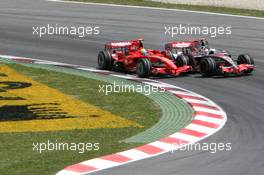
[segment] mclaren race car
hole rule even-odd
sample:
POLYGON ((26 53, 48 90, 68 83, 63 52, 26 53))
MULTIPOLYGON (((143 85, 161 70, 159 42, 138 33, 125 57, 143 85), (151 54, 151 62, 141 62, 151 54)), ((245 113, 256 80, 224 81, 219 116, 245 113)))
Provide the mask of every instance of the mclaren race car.
POLYGON ((176 62, 180 63, 180 61, 177 61, 179 55, 183 55, 187 56, 183 64, 192 65, 194 72, 199 72, 205 77, 217 75, 224 75, 226 76, 232 74, 240 75, 247 74, 251 73, 254 69, 254 59, 247 54, 240 54, 235 60, 230 53, 224 50, 218 49, 214 49, 209 47, 208 42, 205 38, 200 38, 202 39, 184 42, 172 42, 165 44, 165 51, 168 57, 176 62))
MULTIPOLYGON (((143 39, 137 39, 131 41, 113 42, 105 44, 104 50, 99 52, 98 57, 98 65, 100 69, 111 70, 115 70, 122 69, 129 72, 135 72, 139 77, 146 78, 153 75, 165 74, 174 75, 178 75, 182 73, 191 71, 192 67, 185 64, 181 64, 181 66, 176 66, 180 64, 167 57, 161 52, 157 50, 149 50, 151 49, 146 50, 143 46, 143 39)), ((183 63, 184 56, 180 57, 179 55, 178 61, 183 63)))

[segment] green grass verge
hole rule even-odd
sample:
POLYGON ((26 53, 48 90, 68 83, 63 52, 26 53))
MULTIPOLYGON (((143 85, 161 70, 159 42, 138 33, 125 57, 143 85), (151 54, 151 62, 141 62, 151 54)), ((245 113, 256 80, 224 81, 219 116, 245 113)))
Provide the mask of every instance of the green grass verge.
POLYGON ((250 16, 260 17, 264 17, 264 11, 257 10, 243 9, 224 7, 209 6, 203 5, 193 5, 177 4, 169 3, 155 2, 147 0, 125 0, 127 1, 119 0, 66 0, 69 1, 90 2, 99 3, 118 4, 127 5, 141 6, 154 7, 173 9, 191 10, 196 11, 203 11, 208 12, 221 13, 237 15, 250 16))
POLYGON ((128 149, 140 145, 136 143, 120 143, 119 141, 132 136, 143 131, 152 126, 159 121, 159 117, 161 112, 159 107, 151 100, 145 96, 137 93, 112 93, 106 96, 98 92, 98 86, 104 82, 77 76, 58 72, 42 69, 33 68, 16 64, 7 64, 8 66, 28 76, 39 82, 43 83, 64 93, 75 97, 83 101, 94 105, 130 120, 132 120, 144 126, 144 128, 128 128, 106 129, 93 129, 47 132, 9 133, 0 133, 0 169, 1 175, 34 175, 38 174, 45 175, 51 175, 62 169, 66 166, 99 156, 128 149), (47 142, 47 140, 55 142, 71 143, 88 142, 94 143, 99 141, 100 145, 100 151, 89 151, 82 154, 74 151, 46 151, 41 154, 32 150, 33 149, 32 144, 38 142, 47 142))

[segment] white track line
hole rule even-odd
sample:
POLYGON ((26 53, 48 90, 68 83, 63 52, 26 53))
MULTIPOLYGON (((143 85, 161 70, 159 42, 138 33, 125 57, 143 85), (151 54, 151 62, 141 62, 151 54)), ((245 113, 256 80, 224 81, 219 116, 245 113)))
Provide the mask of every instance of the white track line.
POLYGON ((213 133, 214 133, 215 129, 199 125, 195 124, 190 124, 185 127, 185 128, 193 130, 204 133, 208 134, 213 133))
POLYGON ((171 144, 158 141, 156 141, 149 144, 150 145, 151 145, 159 148, 164 150, 165 151, 170 151, 178 148, 176 147, 175 146, 171 144))
POLYGON ((190 142, 195 142, 199 140, 199 138, 197 138, 197 137, 182 133, 178 133, 180 132, 176 133, 169 136, 175 138, 182 140, 184 140, 190 142))
POLYGON ((201 115, 196 115, 194 119, 201 120, 206 122, 210 122, 215 124, 219 124, 219 126, 222 122, 222 120, 220 119, 210 117, 201 115))
POLYGON ((119 154, 129 158, 133 160, 143 159, 149 157, 149 154, 147 154, 141 151, 135 149, 131 149, 123 152, 117 153, 119 154))
POLYGON ((105 169, 111 167, 117 166, 121 164, 119 163, 107 160, 105 160, 98 158, 94 158, 96 159, 92 159, 81 163, 81 164, 90 166, 94 167, 98 169, 105 169))
POLYGON ((112 4, 100 3, 84 2, 72 1, 54 0, 48 0, 46 1, 53 2, 65 3, 80 4, 93 5, 102 6, 119 7, 133 8, 142 9, 162 10, 169 11, 185 12, 192 13, 204 14, 213 15, 214 15, 230 17, 244 18, 251 19, 264 20, 264 18, 260 17, 248 16, 236 15, 220 13, 209 12, 197 11, 188 10, 174 9, 163 8, 155 7, 140 6, 124 5, 112 4))

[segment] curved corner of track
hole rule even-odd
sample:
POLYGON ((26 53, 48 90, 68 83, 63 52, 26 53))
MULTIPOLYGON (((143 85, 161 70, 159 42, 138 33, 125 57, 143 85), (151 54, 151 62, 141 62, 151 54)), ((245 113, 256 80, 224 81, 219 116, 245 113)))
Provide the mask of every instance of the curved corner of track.
POLYGON ((218 131, 225 125, 227 118, 225 111, 219 106, 211 100, 203 96, 191 91, 169 84, 149 79, 144 79, 129 75, 120 75, 110 71, 103 71, 92 68, 55 62, 28 58, 0 55, 1 58, 16 61, 28 62, 38 64, 44 64, 69 67, 80 70, 99 73, 104 76, 112 76, 149 85, 165 89, 165 91, 185 101, 194 111, 193 119, 190 124, 176 132, 166 137, 156 141, 128 150, 96 158, 69 166, 58 172, 57 175, 83 175, 118 166, 160 155, 180 148, 181 147, 196 143, 214 134, 218 131))

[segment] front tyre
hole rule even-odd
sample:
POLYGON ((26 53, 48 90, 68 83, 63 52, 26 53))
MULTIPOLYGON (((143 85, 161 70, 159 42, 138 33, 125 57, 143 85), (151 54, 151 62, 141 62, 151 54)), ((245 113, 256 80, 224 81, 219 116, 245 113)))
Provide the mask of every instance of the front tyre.
POLYGON ((98 63, 99 69, 107 70, 111 70, 113 66, 112 57, 111 59, 111 54, 107 51, 100 51, 98 55, 98 63))
POLYGON ((247 54, 242 54, 238 56, 237 62, 238 66, 240 64, 247 64, 254 65, 254 59, 252 57, 247 54))
MULTIPOLYGON (((238 56, 237 63, 238 65, 243 64, 247 64, 254 65, 254 59, 247 54, 242 54, 238 56)), ((244 73, 244 74, 248 74, 252 72, 254 70, 252 69, 248 69, 250 70, 246 70, 244 73)))
POLYGON ((217 67, 216 63, 214 59, 210 57, 205 57, 207 58, 203 58, 200 63, 200 71, 202 76, 205 77, 213 76, 215 73, 216 75, 217 67))
POLYGON ((150 76, 151 72, 152 65, 151 64, 150 60, 146 59, 139 59, 137 62, 136 71, 136 75, 137 73, 138 77, 144 78, 148 78, 150 76))

